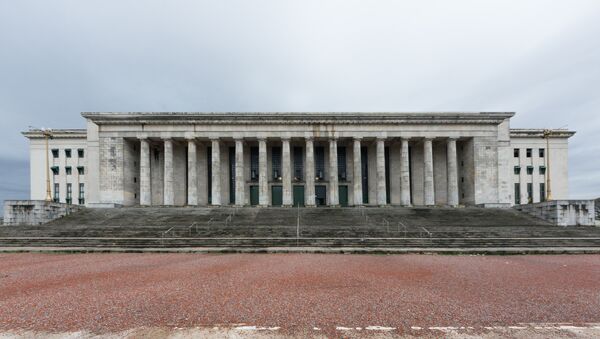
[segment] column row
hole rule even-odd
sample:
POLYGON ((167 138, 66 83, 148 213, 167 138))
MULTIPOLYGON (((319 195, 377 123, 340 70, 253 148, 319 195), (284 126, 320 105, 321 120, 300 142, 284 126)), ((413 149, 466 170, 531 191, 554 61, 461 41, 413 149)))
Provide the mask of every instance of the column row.
MULTIPOLYGON (((140 205, 152 205, 152 190, 150 164, 150 145, 148 139, 142 138, 140 142, 140 205)), ((447 138, 447 205, 457 206, 459 202, 456 138, 447 138)), ((423 144, 423 188, 424 204, 430 206, 435 205, 434 172, 432 139, 425 138, 423 144)), ((189 205, 198 205, 198 188, 197 147, 195 139, 188 139, 187 144, 187 201, 189 205)), ((409 138, 402 138, 400 148, 400 203, 404 206, 411 206, 411 181, 409 147, 409 138)), ((316 206, 315 181, 315 166, 314 143, 313 138, 305 138, 305 206, 316 206)), ((282 200, 284 206, 291 206, 293 202, 290 138, 282 138, 281 164, 282 200)), ((164 180, 163 195, 164 205, 175 205, 173 140, 164 138, 164 180)), ((385 139, 380 137, 376 141, 376 204, 382 206, 387 205, 386 179, 385 139)), ((221 159, 219 138, 211 139, 211 205, 221 205, 221 159)), ((266 139, 258 138, 258 205, 268 206, 269 187, 267 169, 267 146, 266 139)), ((246 200, 244 156, 244 139, 235 139, 235 205, 242 206, 246 200)), ((350 203, 360 207, 363 203, 361 138, 353 138, 353 168, 354 177, 352 185, 354 200, 350 203)), ((337 139, 332 137, 329 141, 329 206, 339 206, 337 139)))

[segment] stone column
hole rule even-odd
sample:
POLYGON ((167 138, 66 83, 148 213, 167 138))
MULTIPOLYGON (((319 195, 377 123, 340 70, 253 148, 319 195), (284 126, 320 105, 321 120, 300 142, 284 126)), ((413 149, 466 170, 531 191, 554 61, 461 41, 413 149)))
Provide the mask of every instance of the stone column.
POLYGON ((211 158, 211 162, 212 166, 211 171, 212 172, 211 183, 212 190, 211 195, 211 204, 215 206, 221 206, 221 181, 220 179, 221 175, 220 152, 220 143, 218 138, 211 138, 211 152, 212 150, 211 158))
POLYGON ((385 138, 377 138, 376 145, 376 157, 377 165, 376 163, 377 185, 376 184, 377 192, 377 204, 380 206, 385 206, 387 202, 386 195, 386 186, 385 163, 385 138))
POLYGON ((188 166, 188 179, 187 183, 188 185, 188 189, 187 204, 193 206, 198 205, 198 189, 197 166, 197 146, 195 141, 192 137, 192 139, 188 139, 188 160, 187 158, 188 166))
POLYGON ((315 178, 314 150, 313 139, 310 137, 306 139, 306 153, 305 176, 305 205, 308 207, 315 207, 315 186, 314 182, 315 178))
POLYGON ((456 144, 456 138, 449 138, 447 142, 447 204, 453 207, 457 206, 459 202, 458 183, 457 155, 456 144))
POLYGON ((363 206, 362 180, 362 171, 361 148, 361 138, 355 137, 353 141, 353 184, 354 206, 363 206))
POLYGON ((142 138, 140 141, 140 182, 140 205, 148 206, 152 204, 151 182, 150 159, 150 147, 148 139, 142 138))
POLYGON ((259 206, 268 206, 268 193, 269 195, 268 188, 267 162, 267 153, 266 138, 259 138, 259 200, 259 206))
POLYGON ((432 142, 432 138, 426 138, 424 141, 424 202, 426 206, 431 206, 435 205, 434 188, 433 165, 432 142))
POLYGON ((401 138, 401 162, 400 166, 401 176, 401 206, 411 206, 411 198, 410 189, 411 181, 410 177, 409 150, 409 138, 401 138))
POLYGON ((174 205, 174 167, 173 143, 172 139, 164 139, 164 195, 163 204, 168 206, 170 205, 174 205))
POLYGON ((338 174, 337 143, 337 138, 331 138, 329 144, 329 199, 329 206, 339 206, 338 174))
POLYGON ((245 206, 245 191, 244 168, 244 142, 242 138, 238 138, 240 139, 235 139, 235 206, 245 206))
POLYGON ((291 173, 290 141, 290 138, 282 138, 282 189, 283 193, 282 202, 284 207, 291 207, 293 204, 292 196, 291 173))

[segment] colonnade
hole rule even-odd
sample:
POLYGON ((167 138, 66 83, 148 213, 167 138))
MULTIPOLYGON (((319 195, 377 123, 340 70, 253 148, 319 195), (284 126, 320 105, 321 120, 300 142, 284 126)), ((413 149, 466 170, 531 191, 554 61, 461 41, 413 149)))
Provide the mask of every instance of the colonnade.
MULTIPOLYGON (((456 138, 445 138, 447 149, 447 191, 447 205, 457 206, 459 202, 457 156, 456 138)), ((152 205, 152 185, 150 165, 150 144, 148 138, 140 138, 140 205, 152 205)), ((432 138, 423 138, 424 205, 435 205, 434 174, 432 138)), ((222 200, 220 138, 211 138, 211 204, 217 206, 224 204, 222 200)), ((175 205, 173 140, 168 138, 163 140, 164 146, 164 180, 163 195, 164 205, 175 205)), ((400 203, 404 206, 411 206, 411 173, 409 165, 409 138, 401 138, 400 155, 400 203)), ((187 139, 187 185, 187 205, 198 205, 197 166, 197 147, 195 139, 187 139)), ((305 138, 305 205, 309 207, 315 206, 315 171, 314 138, 305 138)), ((244 205, 246 201, 246 191, 244 153, 244 138, 235 138, 235 205, 244 205)), ((267 169, 267 139, 258 137, 258 174, 259 206, 269 206, 269 187, 267 169)), ((292 174, 289 138, 281 138, 282 153, 281 170, 282 200, 284 206, 292 206, 292 174)), ((376 204, 382 206, 387 204, 385 160, 385 138, 376 138, 376 204)), ((352 144, 353 150, 353 178, 352 182, 353 200, 350 205, 361 206, 363 201, 361 145, 363 141, 361 137, 355 137, 352 144)), ((329 162, 328 193, 330 206, 339 206, 339 194, 337 144, 338 138, 329 138, 329 162)))

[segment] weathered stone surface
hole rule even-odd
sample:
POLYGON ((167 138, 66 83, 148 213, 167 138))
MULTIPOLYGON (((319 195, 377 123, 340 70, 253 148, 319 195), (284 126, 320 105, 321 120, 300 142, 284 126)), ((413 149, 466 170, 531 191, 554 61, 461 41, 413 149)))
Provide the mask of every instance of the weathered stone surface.
POLYGON ((519 205, 513 208, 545 220, 555 225, 564 226, 575 226, 579 225, 586 226, 591 226, 595 225, 595 204, 594 200, 555 200, 551 201, 519 205))
POLYGON ((4 203, 4 214, 3 221, 4 225, 40 225, 64 216, 81 209, 82 207, 75 205, 36 200, 6 200, 4 203))

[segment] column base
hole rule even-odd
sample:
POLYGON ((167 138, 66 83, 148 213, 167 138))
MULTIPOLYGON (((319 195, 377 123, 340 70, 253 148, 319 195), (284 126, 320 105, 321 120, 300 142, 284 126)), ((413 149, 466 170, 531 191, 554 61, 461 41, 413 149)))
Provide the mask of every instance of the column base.
POLYGON ((307 204, 303 207, 310 208, 315 208, 317 207, 316 204, 307 204))
POLYGON ((338 204, 333 204, 335 205, 328 205, 327 207, 337 208, 342 207, 338 204))
POLYGON ((295 207, 291 204, 283 204, 282 207, 287 208, 295 207))

